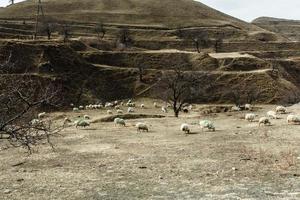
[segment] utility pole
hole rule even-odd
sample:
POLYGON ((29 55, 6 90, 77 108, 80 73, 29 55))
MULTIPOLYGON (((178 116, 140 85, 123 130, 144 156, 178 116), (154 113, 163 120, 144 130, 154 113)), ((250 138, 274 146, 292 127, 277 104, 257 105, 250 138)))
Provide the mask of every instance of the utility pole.
POLYGON ((37 37, 37 35, 39 23, 40 18, 42 18, 43 21, 44 19, 44 13, 41 0, 38 0, 37 5, 36 20, 35 26, 34 39, 38 38, 37 37))
POLYGON ((9 0, 10 5, 13 5, 14 4, 14 0, 9 0))

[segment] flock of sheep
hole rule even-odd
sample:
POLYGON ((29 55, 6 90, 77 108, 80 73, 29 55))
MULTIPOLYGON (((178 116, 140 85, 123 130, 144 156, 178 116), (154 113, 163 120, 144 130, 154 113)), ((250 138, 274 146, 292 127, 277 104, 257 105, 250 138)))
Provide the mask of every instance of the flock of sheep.
MULTIPOLYGON (((122 102, 116 101, 112 103, 107 103, 103 106, 102 104, 90 105, 75 107, 72 103, 71 106, 74 112, 78 112, 81 110, 106 109, 107 114, 112 115, 114 111, 118 114, 124 114, 124 111, 120 108, 127 105, 127 113, 134 113, 136 105, 130 99, 126 104, 122 102)), ((259 118, 258 121, 259 126, 264 125, 271 125, 271 119, 279 119, 278 114, 287 114, 287 110, 284 106, 279 106, 273 111, 268 111, 265 116, 259 118)), ((87 115, 83 115, 85 116, 79 118, 73 122, 68 118, 64 118, 64 125, 69 124, 75 125, 76 128, 81 127, 86 127, 91 125, 89 121, 91 118, 87 115)), ((215 131, 215 127, 213 122, 209 120, 202 120, 198 123, 202 129, 207 129, 210 131, 215 131)), ((288 124, 300 124, 300 116, 291 114, 287 116, 287 120, 288 124)), ((135 126, 138 132, 145 131, 149 132, 149 128, 147 124, 142 122, 137 122, 135 126)), ((250 122, 254 122, 258 116, 257 114, 253 113, 247 113, 244 119, 250 122)), ((190 125, 186 123, 182 123, 180 127, 181 131, 187 134, 191 133, 190 125)), ((30 122, 34 125, 40 123, 40 120, 46 116, 45 112, 38 114, 38 119, 34 119, 30 122)), ((125 120, 117 116, 114 120, 115 125, 126 126, 125 120)), ((183 108, 182 111, 186 113, 193 109, 192 104, 183 108)), ((167 113, 170 105, 166 104, 166 106, 162 106, 161 109, 162 112, 167 113)), ((244 107, 245 110, 252 111, 253 109, 251 104, 246 104, 244 107)), ((241 111, 240 107, 235 106, 230 109, 233 111, 241 111)), ((154 108, 159 108, 158 103, 154 102, 153 104, 154 108)), ((143 109, 145 108, 145 104, 141 104, 139 108, 143 109)))
MULTIPOLYGON (((120 108, 123 106, 127 106, 127 113, 134 113, 135 111, 136 104, 131 100, 129 100, 126 104, 123 102, 116 101, 112 103, 105 103, 105 105, 100 104, 94 105, 90 104, 90 105, 76 107, 75 108, 73 104, 70 105, 73 107, 73 112, 77 112, 81 110, 86 110, 101 109, 106 108, 107 110, 106 111, 108 115, 112 115, 115 110, 116 114, 124 114, 124 111, 120 108)), ((74 124, 77 127, 86 127, 90 125, 89 120, 89 116, 85 115, 84 117, 75 121, 74 124)), ((202 129, 207 129, 213 131, 215 131, 215 127, 212 121, 206 120, 202 120, 199 124, 202 129)), ((135 126, 138 132, 145 131, 149 132, 149 126, 145 123, 141 122, 137 122, 135 126)), ((190 125, 185 123, 184 123, 180 125, 180 130, 187 134, 191 132, 190 125)), ((126 126, 126 123, 124 119, 117 117, 114 120, 115 125, 126 126)), ((161 112, 166 113, 168 113, 168 108, 171 106, 167 104, 166 105, 161 107, 161 112)), ((192 105, 190 105, 183 108, 182 111, 186 113, 192 110, 192 105)), ((159 108, 158 102, 154 102, 153 105, 154 108, 159 108)), ((144 109, 146 108, 145 104, 141 104, 139 108, 144 109)), ((70 122, 70 121, 67 117, 64 122, 66 123, 70 122)))
MULTIPOLYGON (((278 114, 287 114, 287 110, 285 107, 281 106, 277 106, 274 112, 273 110, 267 112, 265 117, 260 117, 258 121, 259 125, 259 126, 264 125, 271 125, 271 119, 279 119, 278 114)), ((287 117, 287 123, 290 124, 300 124, 300 116, 292 114, 289 114, 287 117)), ((253 113, 249 113, 245 115, 245 120, 252 122, 253 122, 258 115, 257 115, 253 113)), ((250 104, 248 104, 244 107, 249 110, 251 110, 252 109, 250 104)))

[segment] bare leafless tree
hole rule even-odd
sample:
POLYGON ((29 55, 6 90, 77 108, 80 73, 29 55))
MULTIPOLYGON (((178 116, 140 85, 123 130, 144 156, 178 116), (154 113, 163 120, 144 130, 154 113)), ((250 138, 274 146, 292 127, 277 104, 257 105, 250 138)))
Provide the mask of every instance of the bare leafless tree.
POLYGON ((209 37, 208 37, 207 33, 203 32, 203 33, 198 34, 198 36, 193 39, 193 41, 195 45, 195 47, 198 53, 202 52, 201 51, 201 49, 199 48, 204 47, 206 48, 209 47, 210 43, 209 37))
POLYGON ((9 4, 12 5, 15 3, 14 0, 9 0, 9 4))
POLYGON ((130 32, 128 28, 126 26, 125 28, 121 28, 118 35, 118 43, 124 45, 126 47, 128 47, 132 42, 133 41, 130 35, 130 32))
POLYGON ((225 38, 224 33, 221 32, 217 34, 215 42, 215 52, 218 53, 220 51, 221 47, 222 43, 223 45, 224 36, 225 38))
POLYGON ((70 33, 70 29, 68 25, 66 24, 62 25, 62 27, 61 34, 63 38, 63 42, 66 43, 68 40, 71 34, 70 33))
POLYGON ((37 78, 34 78, 30 75, 23 75, 17 81, 10 76, 2 74, 0 85, 0 103, 1 107, 0 112, 0 140, 8 141, 13 147, 24 147, 31 153, 33 147, 47 140, 52 147, 49 137, 56 134, 63 129, 63 125, 54 125, 51 120, 37 120, 36 117, 39 109, 44 108, 56 107, 60 96, 58 94, 60 90, 57 85, 46 81, 46 82, 41 81, 37 78))
POLYGON ((165 77, 162 78, 162 81, 163 85, 162 90, 164 91, 164 95, 161 95, 161 99, 162 98, 166 101, 171 104, 174 112, 175 117, 178 117, 180 112, 182 109, 184 107, 192 101, 193 97, 193 87, 196 87, 198 84, 198 76, 197 78, 193 76, 193 75, 183 71, 179 68, 176 68, 169 72, 165 72, 165 77))
POLYGON ((97 35, 98 43, 98 48, 100 48, 101 39, 102 41, 103 39, 104 38, 106 33, 106 29, 104 28, 104 24, 101 22, 100 22, 95 25, 95 29, 94 30, 97 35))
POLYGON ((145 71, 145 66, 141 64, 139 66, 138 64, 139 75, 139 79, 142 83, 143 82, 143 78, 145 71))

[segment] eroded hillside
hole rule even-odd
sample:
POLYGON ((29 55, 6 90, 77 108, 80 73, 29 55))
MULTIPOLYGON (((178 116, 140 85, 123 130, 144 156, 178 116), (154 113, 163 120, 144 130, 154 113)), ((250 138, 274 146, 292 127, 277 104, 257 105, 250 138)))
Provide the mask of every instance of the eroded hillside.
POLYGON ((191 0, 183 0, 179 1, 171 0, 161 2, 156 0, 138 1, 134 0, 122 1, 109 1, 103 0, 80 2, 76 0, 68 1, 49 0, 43 2, 46 15, 46 22, 51 28, 51 40, 47 40, 45 32, 39 29, 36 40, 32 40, 35 28, 33 11, 35 7, 33 1, 29 0, 6 8, 0 11, 0 34, 1 38, 0 63, 13 62, 13 67, 0 69, 2 76, 10 75, 17 79, 25 74, 42 78, 49 78, 59 81, 63 88, 62 93, 64 104, 102 101, 140 96, 155 97, 162 85, 161 80, 171 69, 180 68, 187 73, 202 79, 200 84, 194 88, 194 101, 199 103, 204 102, 233 102, 233 93, 245 101, 254 93, 261 93, 256 97, 258 102, 267 103, 281 102, 290 103, 298 98, 300 83, 297 74, 299 70, 300 43, 291 41, 277 34, 236 19, 191 0), (99 33, 95 30, 99 21, 105 31, 104 37, 99 37, 99 33), (64 43, 62 29, 68 29, 68 39, 64 43), (140 68, 144 68, 143 81, 139 81, 139 72, 140 68))

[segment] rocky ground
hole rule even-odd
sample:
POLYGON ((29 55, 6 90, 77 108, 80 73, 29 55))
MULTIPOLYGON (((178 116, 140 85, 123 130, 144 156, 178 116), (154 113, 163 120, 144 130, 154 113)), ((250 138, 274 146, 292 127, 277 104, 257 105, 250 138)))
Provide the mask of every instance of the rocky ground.
MULTIPOLYGON (((191 113, 181 115, 179 119, 172 118, 172 113, 168 113, 165 118, 156 118, 127 120, 127 127, 119 127, 110 122, 92 123, 90 127, 85 129, 77 129, 72 126, 63 131, 59 137, 52 138, 56 147, 54 151, 46 144, 38 148, 34 154, 28 156, 22 149, 5 148, 6 144, 2 142, 0 154, 0 193, 1 199, 148 199, 300 199, 300 173, 299 169, 300 159, 300 137, 299 133, 300 127, 296 125, 286 125, 286 115, 280 115, 281 119, 271 121, 273 126, 263 126, 259 127, 257 122, 248 122, 242 119, 246 112, 232 112, 211 114, 207 115, 201 114, 198 110, 206 105, 196 105, 191 113), (216 132, 203 132, 198 125, 199 119, 210 119, 216 124, 216 132), (151 127, 149 132, 137 133, 134 126, 136 122, 146 122, 151 127), (184 135, 179 129, 182 122, 191 124, 192 134, 184 135)), ((108 116, 105 109, 96 111, 82 111, 78 113, 69 112, 61 113, 52 113, 51 118, 63 115, 73 119, 80 115, 87 114, 91 116, 93 120, 108 116)), ((146 105, 146 109, 136 109, 136 113, 151 114, 162 114, 159 109, 152 108, 152 100, 142 100, 146 105)), ((275 108, 275 105, 259 105, 260 109, 254 112, 263 117, 267 111, 275 108)), ((289 112, 300 113, 300 106, 295 106, 288 108, 289 112)))

